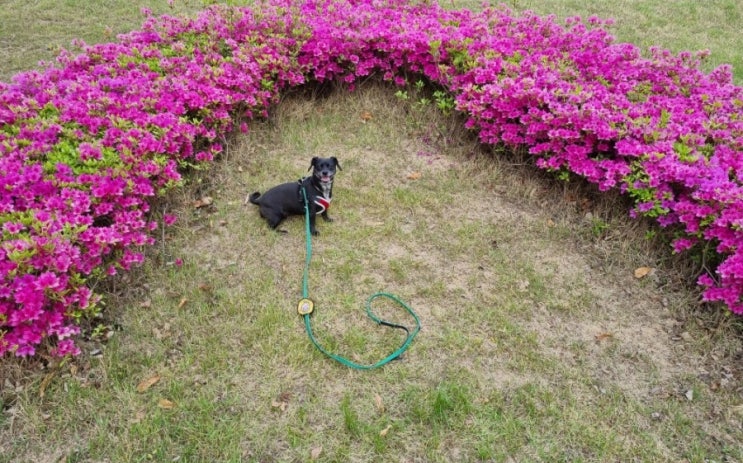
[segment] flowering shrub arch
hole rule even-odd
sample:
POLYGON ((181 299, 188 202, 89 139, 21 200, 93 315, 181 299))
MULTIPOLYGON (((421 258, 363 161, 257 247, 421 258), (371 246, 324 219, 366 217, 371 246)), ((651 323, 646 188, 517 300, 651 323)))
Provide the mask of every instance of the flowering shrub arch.
MULTIPOLYGON (((141 29, 119 37, 118 42, 89 46, 80 43, 82 54, 63 53, 54 67, 19 74, 0 87, 0 354, 31 355, 48 338, 54 355, 77 354, 73 339, 81 317, 95 312, 99 298, 85 284, 92 278, 128 269, 142 260, 141 247, 153 243, 151 231, 160 225, 148 217, 150 200, 180 183, 180 166, 210 161, 221 150, 218 136, 233 129, 236 118, 262 117, 284 89, 314 81, 340 80, 349 84, 374 73, 401 86, 413 75, 447 90, 484 143, 527 147, 541 168, 577 174, 605 190, 616 188, 635 200, 634 214, 655 217, 662 226, 677 225, 676 253, 709 242, 721 261, 714 273, 699 277, 705 300, 724 302, 733 312, 743 314, 743 90, 733 84, 728 66, 705 75, 699 68, 699 56, 656 50, 645 59, 633 45, 614 43, 599 20, 570 19, 566 27, 528 13, 516 17, 505 8, 487 8, 480 12, 446 10, 433 3, 409 3, 405 0, 272 0, 252 8, 212 7, 194 19, 150 16, 141 29)), ((164 216, 166 226, 176 218, 164 216)))

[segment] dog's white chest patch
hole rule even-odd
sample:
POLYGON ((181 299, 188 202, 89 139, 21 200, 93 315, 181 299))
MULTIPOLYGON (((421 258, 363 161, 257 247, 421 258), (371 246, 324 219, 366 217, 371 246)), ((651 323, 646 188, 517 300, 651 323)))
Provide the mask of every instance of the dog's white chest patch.
POLYGON ((329 209, 332 198, 330 197, 332 187, 332 183, 321 183, 322 192, 323 196, 315 198, 314 202, 318 207, 316 214, 321 214, 325 212, 329 209))
POLYGON ((332 182, 328 182, 330 183, 325 183, 321 184, 322 191, 323 197, 329 200, 331 194, 332 186, 332 182))

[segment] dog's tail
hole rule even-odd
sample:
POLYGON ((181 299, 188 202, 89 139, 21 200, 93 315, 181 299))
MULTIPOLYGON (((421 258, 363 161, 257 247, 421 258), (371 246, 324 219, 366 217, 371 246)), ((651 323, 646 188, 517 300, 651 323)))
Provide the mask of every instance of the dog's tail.
POLYGON ((255 192, 251 194, 250 194, 248 198, 249 202, 253 204, 260 205, 260 204, 258 200, 261 194, 259 192, 255 192))

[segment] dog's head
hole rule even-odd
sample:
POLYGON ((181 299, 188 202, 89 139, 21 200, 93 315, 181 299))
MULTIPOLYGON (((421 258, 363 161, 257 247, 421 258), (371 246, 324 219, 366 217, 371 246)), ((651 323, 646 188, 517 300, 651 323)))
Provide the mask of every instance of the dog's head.
POLYGON ((313 170, 313 174, 320 182, 325 184, 332 183, 337 169, 342 171, 342 169, 336 157, 322 158, 313 156, 309 170, 313 170))

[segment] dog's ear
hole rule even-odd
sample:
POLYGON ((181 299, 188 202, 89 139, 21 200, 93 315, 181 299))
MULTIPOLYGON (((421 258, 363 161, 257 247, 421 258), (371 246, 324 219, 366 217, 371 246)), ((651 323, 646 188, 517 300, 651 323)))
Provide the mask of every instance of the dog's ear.
POLYGON ((311 163, 309 168, 308 171, 311 170, 312 170, 313 167, 315 167, 318 161, 318 157, 314 157, 311 159, 311 163))
POLYGON ((338 168, 338 169, 342 171, 342 169, 337 158, 335 157, 331 157, 331 159, 335 164, 338 168))

